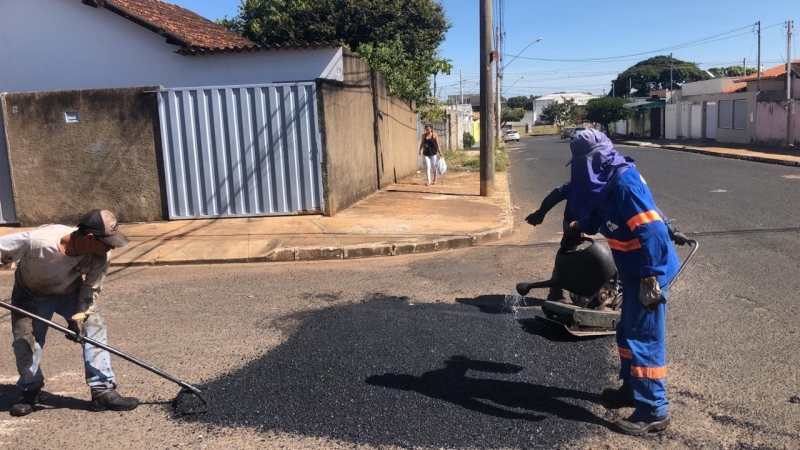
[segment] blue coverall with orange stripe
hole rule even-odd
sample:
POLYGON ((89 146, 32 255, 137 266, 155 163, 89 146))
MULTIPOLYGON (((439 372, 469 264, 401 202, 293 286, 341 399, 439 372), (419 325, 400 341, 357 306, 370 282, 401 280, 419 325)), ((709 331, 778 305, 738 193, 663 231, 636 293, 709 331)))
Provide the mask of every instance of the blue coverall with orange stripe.
MULTIPOLYGON (((616 181, 607 199, 599 209, 579 221, 581 230, 587 233, 600 233, 607 238, 623 285, 623 304, 620 322, 617 327, 617 341, 621 362, 620 378, 631 386, 636 403, 636 412, 646 418, 659 419, 667 416, 665 338, 665 324, 666 304, 661 304, 653 313, 647 314, 638 299, 640 279, 649 276, 657 276, 659 285, 663 287, 675 276, 680 265, 663 219, 644 180, 635 168, 628 168, 616 181)), ((665 298, 669 294, 664 290, 665 298)))

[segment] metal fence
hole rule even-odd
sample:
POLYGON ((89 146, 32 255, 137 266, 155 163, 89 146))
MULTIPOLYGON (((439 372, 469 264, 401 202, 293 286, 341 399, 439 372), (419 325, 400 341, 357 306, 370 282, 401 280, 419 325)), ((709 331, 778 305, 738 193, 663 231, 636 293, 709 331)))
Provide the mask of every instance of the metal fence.
POLYGON ((261 85, 159 90, 158 100, 169 218, 178 219, 209 217, 236 217, 297 214, 322 211, 321 141, 318 126, 315 82, 261 85))
POLYGON ((0 97, 0 224, 8 224, 17 222, 14 203, 7 146, 6 145, 6 138, 3 113, 3 99, 0 97))

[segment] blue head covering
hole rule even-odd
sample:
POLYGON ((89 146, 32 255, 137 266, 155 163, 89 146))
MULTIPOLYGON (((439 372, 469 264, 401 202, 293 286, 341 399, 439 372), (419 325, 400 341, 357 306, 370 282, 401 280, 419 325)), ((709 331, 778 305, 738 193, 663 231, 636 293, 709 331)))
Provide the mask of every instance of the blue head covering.
POLYGON ((602 205, 610 193, 617 178, 630 167, 635 167, 634 160, 628 157, 623 157, 613 148, 613 144, 602 132, 592 129, 587 129, 576 134, 569 146, 573 157, 567 164, 571 169, 571 184, 568 202, 573 217, 578 220, 590 213, 602 205))

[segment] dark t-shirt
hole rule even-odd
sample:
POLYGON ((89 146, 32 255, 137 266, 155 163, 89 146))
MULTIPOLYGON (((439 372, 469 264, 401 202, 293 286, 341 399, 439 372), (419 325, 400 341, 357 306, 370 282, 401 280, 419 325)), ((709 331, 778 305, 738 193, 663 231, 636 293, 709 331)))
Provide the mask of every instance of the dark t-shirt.
POLYGON ((438 145, 434 135, 432 134, 430 138, 423 136, 423 145, 424 143, 423 154, 425 156, 434 156, 438 154, 438 145))

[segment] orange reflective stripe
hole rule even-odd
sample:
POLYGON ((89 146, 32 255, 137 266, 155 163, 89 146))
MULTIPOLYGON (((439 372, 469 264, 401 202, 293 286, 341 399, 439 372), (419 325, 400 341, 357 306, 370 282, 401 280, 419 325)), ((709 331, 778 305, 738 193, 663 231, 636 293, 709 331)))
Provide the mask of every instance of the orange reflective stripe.
POLYGON ((639 214, 631 218, 627 223, 631 231, 635 230, 639 226, 648 223, 656 221, 662 221, 662 219, 658 213, 654 210, 650 210, 639 214))
POLYGON ((607 242, 609 246, 612 250, 616 250, 620 251, 625 252, 636 250, 641 248, 641 245, 638 239, 634 238, 633 240, 627 241, 619 241, 611 238, 607 238, 607 242))
POLYGON ((630 372, 631 376, 641 378, 658 379, 662 378, 666 378, 666 367, 642 367, 632 366, 630 372))
POLYGON ((632 359, 632 351, 629 349, 618 347, 619 354, 622 358, 631 359, 632 359))

